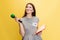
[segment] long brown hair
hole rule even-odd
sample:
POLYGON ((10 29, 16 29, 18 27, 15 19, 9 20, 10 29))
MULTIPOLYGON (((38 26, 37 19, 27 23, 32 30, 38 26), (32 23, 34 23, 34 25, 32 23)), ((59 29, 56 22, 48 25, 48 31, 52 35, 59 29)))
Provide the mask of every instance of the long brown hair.
MULTIPOLYGON (((30 4, 33 8, 34 12, 32 12, 32 16, 36 16, 36 12, 35 7, 32 3, 28 3, 26 4, 26 8, 28 4, 30 4)), ((23 16, 24 18, 27 14, 26 9, 25 12, 23 16)))

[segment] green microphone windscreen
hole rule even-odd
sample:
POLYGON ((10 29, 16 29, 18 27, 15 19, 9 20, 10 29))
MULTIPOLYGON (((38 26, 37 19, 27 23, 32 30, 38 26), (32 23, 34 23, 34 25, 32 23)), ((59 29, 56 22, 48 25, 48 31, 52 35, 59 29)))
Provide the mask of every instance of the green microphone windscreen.
POLYGON ((13 14, 11 14, 11 18, 15 18, 15 15, 13 14))

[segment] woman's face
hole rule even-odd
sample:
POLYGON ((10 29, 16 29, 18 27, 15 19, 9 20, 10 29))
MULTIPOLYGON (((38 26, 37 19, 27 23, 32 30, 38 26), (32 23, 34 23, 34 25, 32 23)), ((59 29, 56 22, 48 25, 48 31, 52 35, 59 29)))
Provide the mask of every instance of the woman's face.
POLYGON ((26 8, 26 13, 28 14, 34 12, 32 5, 28 4, 26 8))

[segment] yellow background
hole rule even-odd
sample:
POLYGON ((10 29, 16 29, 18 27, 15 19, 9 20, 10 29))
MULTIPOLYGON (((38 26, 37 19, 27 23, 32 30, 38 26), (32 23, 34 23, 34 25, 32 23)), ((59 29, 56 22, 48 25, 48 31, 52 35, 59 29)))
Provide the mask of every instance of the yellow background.
POLYGON ((23 16, 25 8, 26 3, 29 3, 30 2, 34 4, 36 8, 37 12, 37 17, 39 17, 40 21, 40 26, 44 24, 46 24, 46 28, 43 32, 42 35, 42 39, 45 40, 60 40, 60 0, 0 0, 0 40, 21 40, 22 38, 20 34, 19 33, 19 27, 18 23, 14 21, 15 20, 11 18, 10 15, 10 14, 14 13, 17 17, 21 18, 23 16))

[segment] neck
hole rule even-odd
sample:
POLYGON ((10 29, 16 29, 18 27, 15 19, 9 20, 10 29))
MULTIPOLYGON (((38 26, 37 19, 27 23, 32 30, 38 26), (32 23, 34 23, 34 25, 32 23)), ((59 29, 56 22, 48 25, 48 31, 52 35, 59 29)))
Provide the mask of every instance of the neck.
POLYGON ((32 15, 31 14, 27 14, 27 18, 32 18, 32 15))

